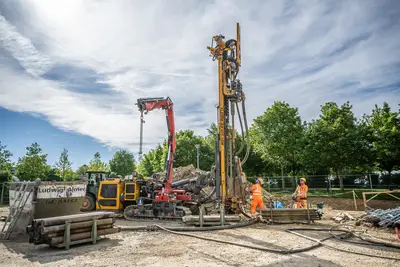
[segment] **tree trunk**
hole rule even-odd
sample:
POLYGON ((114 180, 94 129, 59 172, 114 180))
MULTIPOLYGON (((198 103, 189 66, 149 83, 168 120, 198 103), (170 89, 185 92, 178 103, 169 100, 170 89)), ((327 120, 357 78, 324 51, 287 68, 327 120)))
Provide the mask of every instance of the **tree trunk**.
POLYGON ((336 174, 339 179, 340 185, 340 189, 343 193, 344 189, 343 176, 339 174, 338 170, 336 173, 336 174))
POLYGON ((392 170, 390 170, 388 171, 389 177, 389 190, 392 191, 393 190, 392 183, 392 173, 391 175, 392 170))

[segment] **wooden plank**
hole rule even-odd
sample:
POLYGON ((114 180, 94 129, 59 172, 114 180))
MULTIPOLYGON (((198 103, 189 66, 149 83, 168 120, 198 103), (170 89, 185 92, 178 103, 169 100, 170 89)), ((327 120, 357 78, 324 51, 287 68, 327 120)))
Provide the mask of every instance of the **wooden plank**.
POLYGON ((391 196, 396 199, 400 200, 400 198, 393 195, 389 193, 386 193, 390 196, 391 196))

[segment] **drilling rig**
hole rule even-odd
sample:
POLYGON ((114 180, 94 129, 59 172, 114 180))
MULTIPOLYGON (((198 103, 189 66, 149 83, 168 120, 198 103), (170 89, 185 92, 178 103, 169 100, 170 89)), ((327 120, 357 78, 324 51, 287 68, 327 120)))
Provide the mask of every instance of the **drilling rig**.
POLYGON ((236 39, 230 39, 225 41, 225 37, 221 34, 213 36, 211 43, 207 48, 210 52, 213 61, 217 61, 218 65, 218 91, 219 99, 217 120, 218 118, 218 136, 216 146, 216 160, 215 169, 216 195, 221 216, 221 223, 224 223, 224 213, 236 213, 243 212, 243 207, 246 201, 246 176, 242 169, 242 165, 246 162, 250 151, 250 144, 245 105, 245 95, 242 89, 242 85, 238 76, 241 62, 240 26, 237 22, 236 33, 236 39), (235 128, 236 112, 238 117, 242 134, 242 140, 240 148, 236 149, 235 138, 236 132, 235 128), (246 142, 246 151, 243 159, 239 159, 239 155, 243 150, 246 142))

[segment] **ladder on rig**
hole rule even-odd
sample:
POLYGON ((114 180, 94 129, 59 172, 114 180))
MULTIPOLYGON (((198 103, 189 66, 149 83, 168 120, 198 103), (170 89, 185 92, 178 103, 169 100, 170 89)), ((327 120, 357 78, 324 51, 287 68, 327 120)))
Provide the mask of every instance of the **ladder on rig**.
POLYGON ((17 223, 22 211, 26 204, 33 190, 33 188, 29 189, 29 184, 26 182, 22 182, 14 201, 10 207, 10 212, 4 224, 0 233, 0 240, 8 240, 14 228, 17 223), (8 223, 8 227, 6 229, 6 227, 8 223))

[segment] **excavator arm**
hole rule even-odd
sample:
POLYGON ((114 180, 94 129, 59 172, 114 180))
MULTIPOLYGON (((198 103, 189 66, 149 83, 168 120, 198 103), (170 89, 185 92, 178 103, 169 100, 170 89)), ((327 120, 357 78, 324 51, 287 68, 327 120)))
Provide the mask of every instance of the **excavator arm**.
POLYGON ((136 104, 141 112, 141 120, 140 141, 140 145, 139 156, 141 157, 142 152, 143 134, 143 125, 144 121, 142 116, 155 109, 162 109, 166 111, 166 117, 168 132, 168 154, 165 167, 166 176, 164 181, 165 189, 165 193, 168 194, 172 192, 171 183, 172 183, 173 167, 174 155, 175 157, 176 143, 175 128, 174 117, 173 104, 172 100, 168 97, 166 98, 161 97, 157 98, 142 98, 138 99, 136 104))

